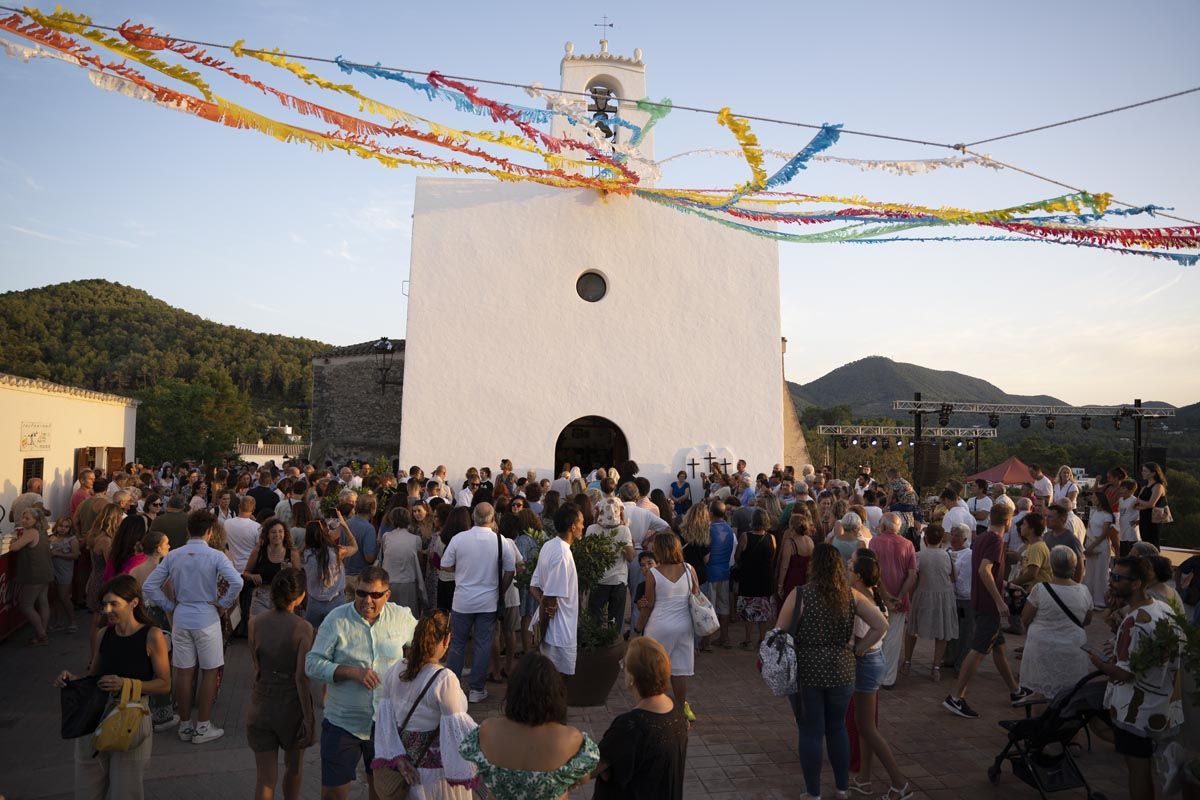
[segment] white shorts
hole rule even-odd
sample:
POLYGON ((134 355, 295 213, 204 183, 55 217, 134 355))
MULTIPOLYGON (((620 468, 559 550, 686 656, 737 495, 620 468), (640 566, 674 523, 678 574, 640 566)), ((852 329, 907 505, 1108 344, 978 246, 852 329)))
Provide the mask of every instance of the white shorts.
POLYGON ((171 634, 172 644, 171 658, 173 667, 184 669, 192 668, 198 665, 202 669, 215 669, 223 666, 223 640, 220 622, 205 628, 192 630, 174 629, 171 634))
POLYGON ((577 648, 558 646, 542 642, 539 649, 543 655, 550 659, 559 673, 565 675, 574 675, 576 662, 577 648))

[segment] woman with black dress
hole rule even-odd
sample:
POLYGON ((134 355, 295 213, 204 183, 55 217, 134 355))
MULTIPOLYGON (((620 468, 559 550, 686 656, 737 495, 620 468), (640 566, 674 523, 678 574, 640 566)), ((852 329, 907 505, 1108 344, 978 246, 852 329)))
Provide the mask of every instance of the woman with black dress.
POLYGON ((761 508, 756 508, 752 514, 751 530, 741 533, 735 553, 738 586, 737 613, 744 623, 743 649, 757 649, 776 615, 773 567, 776 546, 773 535, 766 530, 769 518, 767 512, 761 508), (751 633, 756 626, 757 637, 752 640, 751 633))
POLYGON ((288 567, 299 570, 301 566, 299 553, 294 547, 293 537, 283 521, 277 517, 271 517, 262 524, 258 542, 248 557, 243 575, 246 585, 254 587, 249 617, 273 609, 271 583, 283 568, 288 567))
POLYGON ((670 689, 671 668, 667 653, 659 643, 647 637, 638 637, 629 644, 625 657, 626 684, 638 701, 633 709, 616 717, 610 725, 599 744, 600 762, 596 775, 594 799, 625 798, 632 800, 680 800, 682 796, 688 736, 687 722, 666 692, 670 689))
MULTIPOLYGON (((108 625, 95 640, 89 675, 98 676, 97 686, 101 691, 121 692, 124 679, 141 680, 141 702, 146 703, 148 695, 170 693, 171 675, 166 640, 161 631, 150 623, 143 610, 143 599, 135 577, 126 574, 115 577, 101 588, 100 613, 108 625)), ((143 794, 143 777, 151 755, 153 732, 150 714, 146 712, 135 744, 125 751, 95 752, 93 735, 76 738, 74 756, 75 798, 141 798, 143 794)), ((80 677, 63 670, 55 683, 60 687, 80 677)))
POLYGON ((1144 485, 1139 494, 1135 508, 1139 510, 1139 525, 1141 541, 1149 542, 1160 547, 1160 523, 1154 521, 1154 508, 1167 507, 1167 482, 1161 466, 1154 462, 1147 462, 1142 466, 1141 473, 1144 485))

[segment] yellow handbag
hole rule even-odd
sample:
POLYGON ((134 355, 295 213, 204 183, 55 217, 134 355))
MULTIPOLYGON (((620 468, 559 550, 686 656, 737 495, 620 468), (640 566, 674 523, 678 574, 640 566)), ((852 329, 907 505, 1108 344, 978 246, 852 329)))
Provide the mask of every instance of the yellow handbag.
POLYGON ((94 745, 97 752, 120 752, 127 751, 140 744, 142 722, 149 714, 149 709, 141 694, 142 681, 134 679, 123 679, 120 698, 104 717, 96 731, 94 745))

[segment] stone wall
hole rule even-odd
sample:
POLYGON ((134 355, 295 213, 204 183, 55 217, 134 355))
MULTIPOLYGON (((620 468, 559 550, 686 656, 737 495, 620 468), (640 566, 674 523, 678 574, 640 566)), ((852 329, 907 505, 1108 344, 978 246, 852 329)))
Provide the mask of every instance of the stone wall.
POLYGON ((340 355, 336 352, 318 355, 312 362, 313 381, 310 460, 320 467, 328 459, 339 465, 351 460, 367 460, 373 462, 383 455, 390 461, 397 457, 399 450, 403 391, 401 385, 404 369, 404 350, 400 349, 394 356, 385 393, 381 391, 373 354, 340 355))

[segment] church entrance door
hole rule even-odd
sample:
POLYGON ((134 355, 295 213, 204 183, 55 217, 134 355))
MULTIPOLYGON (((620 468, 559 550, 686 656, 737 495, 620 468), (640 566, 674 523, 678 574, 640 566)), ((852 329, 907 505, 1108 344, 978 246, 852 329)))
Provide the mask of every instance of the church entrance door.
POLYGON ((574 420, 563 429, 556 441, 554 459, 554 469, 557 474, 565 462, 580 468, 584 475, 599 467, 612 467, 629 459, 629 450, 625 436, 618 426, 610 420, 599 416, 586 416, 574 420))

